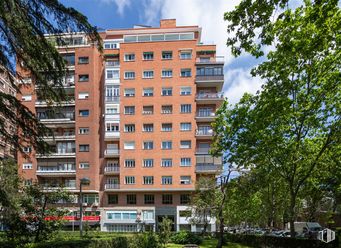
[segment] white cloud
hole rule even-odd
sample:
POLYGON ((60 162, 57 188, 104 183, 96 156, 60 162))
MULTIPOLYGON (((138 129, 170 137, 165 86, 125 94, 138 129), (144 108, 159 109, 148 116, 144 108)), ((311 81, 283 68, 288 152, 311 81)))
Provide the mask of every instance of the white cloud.
MULTIPOLYGON (((176 18, 177 21, 177 25, 197 25, 202 27, 202 42, 206 44, 217 44, 217 55, 221 55, 225 56, 225 79, 224 94, 229 98, 230 102, 235 103, 246 91, 252 93, 258 90, 260 86, 259 79, 252 78, 249 73, 250 68, 246 69, 238 66, 237 61, 232 55, 229 48, 226 45, 226 41, 228 37, 227 30, 228 23, 224 20, 224 13, 233 10, 240 0, 209 0, 211 1, 203 0, 144 0, 144 11, 141 19, 147 24, 150 25, 157 23, 160 18, 176 18), (228 69, 232 66, 235 69, 228 69)), ((241 56, 250 56, 244 54, 241 56)))
POLYGON ((101 0, 99 1, 105 4, 108 4, 115 3, 117 7, 117 12, 120 16, 124 16, 124 12, 126 8, 130 7, 131 3, 131 0, 101 0))

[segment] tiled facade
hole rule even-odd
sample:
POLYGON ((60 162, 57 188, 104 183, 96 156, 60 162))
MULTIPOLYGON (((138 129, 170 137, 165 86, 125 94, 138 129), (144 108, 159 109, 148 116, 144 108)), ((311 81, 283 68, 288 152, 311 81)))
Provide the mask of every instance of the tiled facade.
POLYGON ((213 176, 218 173, 222 163, 220 158, 212 158, 208 153, 209 145, 213 134, 210 125, 215 116, 215 111, 223 99, 220 92, 224 81, 223 74, 223 61, 218 61, 214 45, 204 45, 200 44, 201 28, 194 26, 176 26, 175 20, 161 20, 159 28, 139 27, 122 30, 108 30, 102 33, 104 51, 101 55, 94 45, 87 44, 86 37, 75 35, 67 49, 59 47, 61 53, 69 62, 70 75, 65 81, 66 90, 74 100, 64 104, 52 113, 34 94, 34 82, 22 89, 23 95, 32 96, 24 104, 37 114, 42 121, 55 130, 55 137, 46 137, 57 150, 48 156, 36 154, 32 151, 28 157, 18 155, 19 171, 27 181, 36 180, 50 190, 56 187, 64 187, 75 194, 75 202, 65 204, 76 212, 78 208, 77 201, 80 179, 85 177, 90 179, 90 185, 83 185, 83 201, 85 205, 85 215, 92 224, 100 221, 101 231, 135 231, 141 228, 155 230, 159 221, 166 216, 173 219, 176 229, 200 230, 179 217, 180 211, 188 207, 188 201, 195 188, 195 182, 201 176, 213 176))

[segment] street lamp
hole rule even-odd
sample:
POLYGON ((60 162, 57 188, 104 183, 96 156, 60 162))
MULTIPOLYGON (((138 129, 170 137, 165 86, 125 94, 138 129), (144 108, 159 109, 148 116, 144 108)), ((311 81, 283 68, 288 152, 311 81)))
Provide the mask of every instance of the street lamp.
POLYGON ((80 181, 80 201, 79 199, 80 205, 80 223, 79 227, 80 231, 80 237, 84 236, 83 235, 83 224, 82 220, 83 214, 83 206, 82 189, 82 185, 89 185, 90 183, 90 179, 88 178, 81 178, 80 181))

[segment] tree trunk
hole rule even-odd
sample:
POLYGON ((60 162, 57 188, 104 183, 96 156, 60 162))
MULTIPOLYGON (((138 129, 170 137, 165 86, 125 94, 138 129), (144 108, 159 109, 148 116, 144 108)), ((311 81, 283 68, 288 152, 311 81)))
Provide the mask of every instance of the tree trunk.
POLYGON ((290 200, 289 215, 290 231, 290 235, 291 237, 295 237, 295 228, 294 224, 295 220, 295 214, 296 198, 296 194, 293 192, 291 192, 290 195, 290 200))
POLYGON ((224 243, 224 235, 223 237, 224 231, 224 219, 222 215, 222 210, 220 214, 219 212, 219 233, 218 242, 216 248, 222 248, 222 247, 224 243))

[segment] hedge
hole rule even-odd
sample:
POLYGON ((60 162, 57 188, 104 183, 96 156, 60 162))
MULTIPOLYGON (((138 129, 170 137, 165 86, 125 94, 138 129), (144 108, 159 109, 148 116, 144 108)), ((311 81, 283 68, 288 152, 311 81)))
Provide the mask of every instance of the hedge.
POLYGON ((225 234, 225 240, 228 242, 238 243, 257 248, 267 247, 268 248, 335 248, 339 247, 338 244, 338 238, 332 242, 328 243, 324 243, 318 240, 300 239, 288 237, 281 237, 265 236, 267 235, 262 236, 242 234, 225 234))

